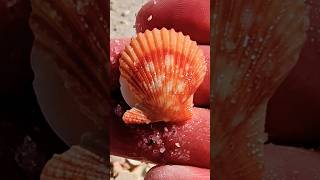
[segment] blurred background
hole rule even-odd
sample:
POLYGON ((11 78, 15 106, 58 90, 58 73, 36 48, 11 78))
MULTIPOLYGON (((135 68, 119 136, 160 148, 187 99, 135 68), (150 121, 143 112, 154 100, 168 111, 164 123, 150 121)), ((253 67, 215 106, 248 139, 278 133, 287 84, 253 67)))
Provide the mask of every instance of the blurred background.
POLYGON ((28 24, 28 19, 31 11, 30 0, 1 0, 0 4, 0 91, 0 167, 1 171, 0 175, 0 179, 7 180, 32 180, 39 179, 39 175, 46 161, 51 158, 53 153, 62 153, 68 148, 56 135, 51 129, 44 118, 42 114, 32 87, 32 83, 34 76, 30 66, 30 53, 33 41, 33 35, 28 24))

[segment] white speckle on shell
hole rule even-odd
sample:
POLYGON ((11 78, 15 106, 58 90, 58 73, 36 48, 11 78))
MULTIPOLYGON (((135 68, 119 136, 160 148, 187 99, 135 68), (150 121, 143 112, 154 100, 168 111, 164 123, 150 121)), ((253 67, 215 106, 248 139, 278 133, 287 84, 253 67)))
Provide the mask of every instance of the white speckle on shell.
POLYGON ((166 86, 167 92, 171 92, 173 88, 173 81, 172 80, 168 82, 166 86))
POLYGON ((150 62, 146 64, 146 70, 149 72, 154 72, 155 71, 154 64, 151 62, 150 62))
POLYGON ((166 67, 169 67, 173 65, 174 61, 174 57, 171 55, 166 55, 165 58, 165 63, 166 67))
POLYGON ((163 74, 161 75, 157 75, 155 78, 155 89, 158 89, 162 87, 164 79, 165 79, 165 75, 163 74))
POLYGON ((173 105, 172 110, 176 112, 180 110, 178 106, 174 106, 173 105))
POLYGON ((190 67, 190 66, 187 62, 185 65, 185 70, 188 71, 190 67))
POLYGON ((186 84, 184 82, 180 81, 179 83, 178 81, 177 88, 177 92, 181 93, 182 92, 186 89, 185 88, 186 84))

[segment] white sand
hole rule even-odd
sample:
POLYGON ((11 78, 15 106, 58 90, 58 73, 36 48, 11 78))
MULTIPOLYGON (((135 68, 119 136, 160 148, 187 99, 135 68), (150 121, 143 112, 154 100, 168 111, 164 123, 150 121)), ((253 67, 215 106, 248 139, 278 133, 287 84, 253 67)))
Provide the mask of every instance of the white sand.
POLYGON ((136 18, 136 15, 143 4, 144 4, 148 1, 146 0, 111 0, 110 3, 111 12, 110 13, 110 37, 113 38, 117 38, 130 37, 134 35, 135 31, 134 26, 136 18))

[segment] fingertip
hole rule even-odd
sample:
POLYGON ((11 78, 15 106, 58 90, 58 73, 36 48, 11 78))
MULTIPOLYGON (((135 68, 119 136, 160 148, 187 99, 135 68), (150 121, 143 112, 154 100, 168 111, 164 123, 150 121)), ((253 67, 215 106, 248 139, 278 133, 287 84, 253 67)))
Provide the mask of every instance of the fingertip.
POLYGON ((169 165, 163 165, 165 166, 158 166, 154 167, 149 171, 148 172, 145 177, 145 180, 164 180, 162 179, 171 180, 175 180, 179 179, 188 180, 195 180, 193 179, 202 180, 209 180, 210 178, 210 170, 208 169, 199 168, 190 166, 169 165))
POLYGON ((207 71, 205 77, 203 81, 197 90, 194 95, 194 104, 199 107, 209 107, 210 105, 210 46, 199 45, 201 46, 199 47, 203 50, 207 66, 207 71))
POLYGON ((161 122, 144 125, 135 125, 127 126, 119 122, 114 122, 110 130, 110 145, 112 154, 129 157, 137 159, 146 159, 158 163, 185 164, 200 167, 210 167, 210 112, 208 109, 198 108, 193 108, 193 116, 191 120, 183 124, 173 124, 161 122))
POLYGON ((111 39, 110 42, 110 61, 112 61, 112 57, 117 58, 119 58, 120 54, 124 49, 127 44, 129 44, 130 40, 131 39, 125 38, 123 39, 111 39))
POLYGON ((159 28, 165 27, 168 29, 174 28, 176 31, 180 31, 190 36, 192 40, 194 40, 202 44, 210 44, 210 0, 204 0, 200 1, 196 0, 151 0, 144 5, 137 14, 135 27, 137 32, 143 32, 148 29, 151 30, 155 28, 161 29, 159 28))

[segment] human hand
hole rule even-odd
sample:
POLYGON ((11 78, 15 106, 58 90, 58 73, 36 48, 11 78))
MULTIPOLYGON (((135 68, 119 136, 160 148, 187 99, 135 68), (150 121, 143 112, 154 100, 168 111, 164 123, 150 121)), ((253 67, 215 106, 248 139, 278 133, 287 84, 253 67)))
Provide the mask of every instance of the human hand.
MULTIPOLYGON (((125 40, 111 42, 111 61, 114 78, 114 83, 110 86, 103 83, 103 87, 97 85, 97 88, 108 88, 112 87, 117 90, 113 96, 118 102, 119 106, 114 107, 119 117, 110 123, 110 137, 111 153, 134 158, 140 158, 149 160, 160 163, 186 165, 188 166, 165 166, 154 168, 146 178, 166 177, 177 178, 175 174, 180 172, 179 177, 187 176, 192 178, 197 177, 209 178, 209 174, 210 160, 209 161, 210 140, 209 111, 204 109, 194 108, 194 115, 192 120, 184 125, 176 125, 160 123, 150 125, 134 126, 126 126, 121 119, 121 115, 126 105, 123 101, 120 94, 117 75, 118 69, 117 62, 118 54, 121 50, 126 42, 125 40), (200 167, 201 169, 193 167, 200 167)), ((138 16, 137 26, 138 31, 142 31, 147 27, 149 28, 166 26, 168 28, 173 27, 187 34, 191 35, 191 38, 207 45, 209 41, 209 1, 196 2, 191 0, 175 1, 162 0, 157 2, 157 6, 152 6, 152 0, 149 5, 145 6, 138 16), (151 21, 147 21, 151 11, 153 16, 151 21), (164 19, 159 18, 156 14, 163 15, 164 19), (200 6, 206 7, 207 11, 202 8, 194 8, 200 6), (204 16, 204 12, 207 12, 206 17, 199 17, 204 16)), ((266 172, 270 171, 270 167, 277 164, 282 164, 282 166, 273 170, 278 174, 285 174, 285 177, 291 177, 285 173, 294 173, 293 167, 289 165, 298 160, 294 158, 299 156, 305 161, 308 154, 316 159, 312 165, 317 165, 318 161, 316 153, 303 153, 285 148, 281 148, 276 146, 266 146, 266 172), (291 152, 290 157, 282 158, 278 157, 279 152, 287 153, 291 152), (276 160, 284 160, 280 162, 276 160)), ((195 101, 195 105, 209 106, 209 86, 208 73, 207 78, 196 94, 195 101)), ((88 99, 93 102, 90 110, 95 112, 100 111, 106 112, 104 108, 97 110, 98 104, 102 107, 106 107, 101 101, 101 97, 91 92, 101 92, 99 91, 89 91, 88 99)), ((308 178, 305 173, 310 176, 315 174, 305 169, 310 164, 297 163, 296 169, 303 170, 304 172, 302 177, 308 178)), ((100 77, 95 79, 105 83, 106 77, 99 71, 93 71, 94 75, 100 77)), ((89 65, 101 65, 107 57, 97 57, 98 63, 89 65)), ((79 36, 82 38, 81 34, 72 33, 75 37, 79 36)), ((103 48, 96 49, 104 51, 105 45, 102 41, 103 48)), ((275 126, 279 125, 279 122, 274 122, 275 126)), ((208 46, 202 48, 209 50, 208 46)), ((80 51, 83 53, 88 53, 88 51, 80 51)), ((76 30, 82 31, 82 29, 77 28, 76 30)), ((98 69, 95 66, 91 69, 98 69)), ((100 115, 96 117, 106 117, 100 115)), ((287 125, 282 128, 288 128, 287 125)), ((77 92, 82 96, 82 93, 77 92)))
MULTIPOLYGON (((184 148, 191 149, 189 156, 194 160, 179 160, 171 156, 163 155, 171 152, 175 149, 174 142, 164 141, 165 150, 163 154, 159 153, 153 154, 151 150, 156 150, 163 146, 151 146, 149 150, 145 151, 144 147, 137 147, 132 150, 132 146, 139 144, 139 140, 131 141, 133 137, 140 140, 150 136, 155 137, 158 131, 162 141, 165 124, 156 125, 151 128, 147 126, 143 127, 136 127, 129 130, 125 128, 111 134, 111 152, 120 155, 126 155, 130 157, 135 157, 143 155, 144 158, 157 162, 173 164, 181 164, 170 166, 171 165, 158 166, 147 173, 146 179, 210 179, 209 165, 209 155, 209 136, 210 132, 209 118, 210 114, 202 109, 195 109, 194 120, 203 125, 192 127, 196 129, 202 128, 200 132, 191 131, 191 133, 186 133, 185 128, 177 126, 179 128, 177 139, 192 143, 189 146, 184 148), (198 138, 208 138, 204 141, 199 142, 198 138), (179 136, 183 137, 183 135, 189 137, 184 139, 179 139, 179 136), (128 132, 130 140, 126 139, 128 132), (122 135, 120 139, 115 138, 122 135), (193 150, 192 147, 198 147, 193 150)), ((190 35, 192 39, 197 41, 201 44, 209 44, 210 21, 209 20, 209 1, 203 1, 199 2, 190 0, 178 1, 170 1, 164 0, 158 1, 156 5, 151 1, 141 9, 137 17, 136 27, 138 32, 142 32, 147 29, 166 27, 167 28, 174 28, 190 35), (152 20, 147 22, 147 18, 152 14, 152 20)), ((271 172, 285 178, 293 177, 297 177, 293 171, 298 170, 303 173, 299 174, 299 178, 307 179, 315 175, 306 167, 310 167, 302 163, 292 166, 293 163, 299 160, 306 162, 312 157, 316 157, 312 162, 313 165, 320 164, 318 153, 272 145, 266 145, 265 150, 266 171, 265 178, 272 178, 270 175, 271 172), (285 153, 288 156, 278 156, 285 153)), ((209 105, 209 86, 210 88, 209 75, 198 91, 195 100, 195 105, 209 105)), ((118 52, 123 49, 124 44, 128 43, 128 40, 117 40, 111 42, 111 59, 116 60, 119 58, 118 52)), ((279 122, 268 120, 276 126, 279 122)), ((209 52, 209 46, 202 47, 209 52)), ((281 139, 281 132, 277 137, 281 139)), ((283 125, 278 128, 285 128, 283 125)), ((210 56, 206 52, 208 59, 210 56)), ((193 122, 189 122, 191 127, 193 122)))
MULTIPOLYGON (((175 166, 171 168, 175 169, 180 167, 202 171, 208 173, 208 169, 202 169, 197 167, 210 168, 210 113, 209 108, 210 74, 210 64, 209 29, 209 1, 198 3, 195 1, 157 1, 155 6, 152 1, 141 9, 137 17, 136 27, 138 32, 143 32, 148 28, 162 27, 173 28, 178 31, 182 31, 185 34, 190 35, 191 39, 203 42, 200 48, 203 49, 207 61, 208 71, 204 81, 195 94, 194 101, 195 106, 205 108, 193 108, 193 118, 184 125, 177 125, 161 123, 156 123, 151 125, 135 126, 131 127, 125 126, 121 119, 116 120, 110 129, 110 138, 111 154, 119 155, 134 158, 143 158, 161 164, 182 164, 188 166, 175 166), (194 5, 194 3, 203 7, 203 9, 198 11, 205 14, 206 21, 199 22, 195 17, 189 18, 184 16, 178 16, 183 14, 194 5), (174 22, 168 22, 169 17, 162 17, 165 14, 174 18, 174 22), (176 2, 180 8, 173 12, 173 8, 162 8, 165 7, 176 7, 176 2), (152 13, 152 21, 147 20, 152 13), (153 6, 160 9, 151 8, 153 6), (197 27, 195 28, 187 28, 189 27, 197 27), (172 26, 169 24, 175 24, 172 26), (181 13, 173 14, 179 12, 181 13)), ((117 61, 120 55, 118 54, 123 50, 124 45, 128 43, 127 39, 112 40, 110 44, 110 57, 113 71, 115 75, 113 81, 119 90, 119 78, 118 65, 117 61)))

